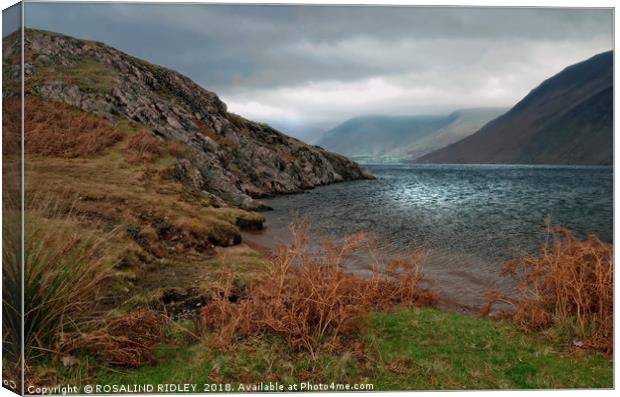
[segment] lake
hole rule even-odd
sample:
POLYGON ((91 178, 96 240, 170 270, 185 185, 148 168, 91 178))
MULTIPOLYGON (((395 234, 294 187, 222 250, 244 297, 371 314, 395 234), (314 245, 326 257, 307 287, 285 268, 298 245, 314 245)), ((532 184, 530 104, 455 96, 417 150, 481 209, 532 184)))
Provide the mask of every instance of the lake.
MULTIPOLYGON (((378 179, 348 182, 316 188, 301 194, 281 196, 263 201, 275 210, 264 213, 267 219, 265 232, 249 236, 250 240, 271 248, 288 238, 287 226, 297 216, 309 220, 314 242, 326 237, 340 238, 355 232, 368 231, 380 236, 383 248, 392 255, 402 254, 414 247, 422 247, 429 252, 423 267, 431 285, 441 290, 444 304, 466 310, 475 310, 483 301, 482 293, 489 288, 497 288, 507 293, 512 290, 513 282, 499 274, 503 264, 508 260, 537 252, 545 237, 545 216, 550 215, 554 223, 568 227, 580 235, 595 233, 603 240, 611 242, 613 231, 613 167, 483 165, 377 165, 367 167, 378 179)), ((350 268, 356 271, 356 263, 351 263, 350 268)))

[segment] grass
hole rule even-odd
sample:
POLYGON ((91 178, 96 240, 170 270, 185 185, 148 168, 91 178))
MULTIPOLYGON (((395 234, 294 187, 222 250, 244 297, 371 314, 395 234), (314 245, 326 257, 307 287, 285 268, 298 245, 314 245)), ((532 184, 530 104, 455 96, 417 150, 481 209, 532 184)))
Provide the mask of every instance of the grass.
MULTIPOLYGON (((42 197, 53 197, 62 202, 71 203, 75 211, 85 216, 92 226, 104 228, 121 227, 127 231, 126 237, 138 244, 145 254, 160 258, 183 255, 190 256, 198 253, 207 254, 217 245, 231 245, 240 241, 240 230, 262 224, 264 219, 262 215, 234 208, 215 208, 207 197, 186 187, 174 178, 174 158, 170 153, 146 163, 129 163, 124 156, 128 139, 123 139, 97 156, 72 158, 32 157, 28 159, 27 188, 29 194, 37 194, 42 197)), ((132 138, 139 137, 141 133, 127 132, 132 138)), ((136 129, 140 127, 123 126, 120 130, 136 129)))
POLYGON ((76 61, 76 63, 69 66, 65 66, 58 63, 53 59, 48 58, 44 61, 38 58, 41 54, 30 51, 25 51, 25 59, 34 64, 38 71, 37 75, 27 81, 26 84, 27 91, 37 91, 40 84, 53 80, 59 80, 63 81, 67 84, 76 85, 85 93, 111 94, 118 81, 118 72, 112 67, 100 62, 96 59, 91 57, 85 57, 76 61))
POLYGON ((518 331, 509 323, 489 320, 431 309, 425 309, 418 312, 400 312, 392 314, 378 314, 373 321, 374 327, 373 346, 383 363, 393 362, 402 357, 411 360, 411 365, 399 376, 390 375, 383 371, 386 388, 395 389, 410 388, 415 389, 512 389, 598 387, 612 387, 613 364, 604 355, 568 355, 561 346, 551 344, 533 335, 527 335, 518 331))
POLYGON ((26 226, 24 256, 24 293, 25 297, 24 320, 26 327, 24 331, 24 339, 26 363, 30 364, 38 357, 52 351, 57 351, 62 335, 67 332, 78 329, 82 324, 91 320, 97 301, 99 289, 109 275, 115 261, 100 249, 107 239, 105 235, 91 234, 82 230, 79 234, 79 222, 71 215, 50 219, 42 217, 40 211, 31 209, 26 215, 26 226))
MULTIPOLYGON (((289 246, 282 248, 255 278, 246 281, 240 300, 231 307, 227 302, 229 288, 222 292, 223 302, 212 296, 212 307, 206 306, 203 318, 219 308, 226 314, 232 314, 234 327, 230 327, 227 319, 211 329, 208 324, 184 321, 171 331, 149 358, 153 362, 134 369, 109 365, 91 356, 84 356, 79 364, 65 367, 53 362, 38 369, 53 376, 52 383, 71 383, 82 385, 96 379, 96 384, 177 384, 194 383, 200 386, 218 384, 230 391, 242 391, 240 384, 251 390, 261 383, 276 382, 285 385, 313 384, 335 392, 344 384, 370 384, 373 391, 406 390, 607 388, 613 387, 613 364, 608 356, 588 350, 575 349, 563 339, 552 339, 541 333, 524 333, 507 320, 495 320, 425 307, 413 307, 423 290, 403 289, 397 278, 360 281, 353 290, 346 287, 332 300, 329 286, 346 284, 354 281, 326 266, 340 263, 348 251, 357 247, 360 241, 357 236, 339 245, 327 246, 324 254, 305 256, 303 251, 305 235, 302 228, 289 246), (326 328, 330 339, 344 330, 345 344, 304 344, 304 328, 313 337, 326 328), (350 300, 363 308, 343 314, 350 300), (374 293, 373 283, 380 285, 387 295, 374 293), (221 343, 223 330, 229 334, 229 343, 221 343), (287 278, 279 288, 270 284, 278 284, 279 275, 287 278), (242 307, 248 306, 259 315, 248 314, 242 307), (393 304, 378 304, 386 295, 393 304), (287 279, 289 272, 295 273, 295 278, 287 279), (316 290, 315 296, 303 286, 316 290), (338 318, 329 316, 334 309, 338 318), (376 297, 366 302, 368 296, 376 297)), ((225 274, 234 271, 241 273, 257 264, 262 257, 248 248, 237 247, 213 258, 211 266, 225 274)), ((143 298, 146 303, 161 299, 163 291, 156 291, 143 298)), ((216 270, 213 274, 216 281, 222 278, 216 270)))
MULTIPOLYGON (((21 245, 22 241, 21 230, 21 212, 19 208, 20 191, 12 182, 17 182, 5 177, 3 181, 2 236, 2 347, 4 368, 8 371, 18 372, 18 365, 21 359, 22 334, 21 329, 22 312, 21 307, 22 296, 21 279, 21 245)), ((9 168, 9 161, 4 161, 3 166, 5 170, 9 168)))
MULTIPOLYGON (((375 391, 398 390, 520 389, 571 388, 612 388, 613 365, 604 355, 567 354, 562 348, 516 330, 508 323, 458 314, 430 308, 423 308, 375 313, 369 319, 370 325, 363 337, 367 346, 366 359, 360 359, 351 354, 323 354, 315 361, 309 355, 292 352, 283 340, 273 337, 248 339, 226 352, 210 349, 207 344, 160 345, 155 354, 156 363, 133 370, 96 370, 96 379, 98 384, 175 383, 230 383, 234 391, 240 383, 275 382, 290 384, 306 381, 313 383, 372 383, 375 391)), ((75 373, 83 373, 84 367, 58 368, 58 376, 78 378, 75 373)))
MULTIPOLYGON (((241 229, 258 227, 264 220, 262 215, 233 208, 216 208, 202 193, 191 190, 174 178, 174 163, 181 150, 162 143, 165 149, 145 161, 129 162, 126 157, 128 146, 144 141, 146 126, 123 121, 114 125, 93 115, 61 107, 54 112, 47 101, 38 101, 45 104, 45 120, 31 120, 30 127, 41 124, 41 147, 52 152, 30 150, 27 160, 26 178, 27 218, 27 250, 32 252, 26 259, 33 273, 26 283, 28 300, 33 307, 27 309, 32 330, 27 330, 28 359, 34 367, 47 358, 41 352, 56 352, 60 351, 58 336, 69 329, 74 330, 80 325, 73 309, 84 305, 84 288, 94 292, 92 270, 95 266, 109 278, 98 286, 106 286, 101 308, 120 306, 127 299, 151 290, 156 286, 169 287, 198 285, 215 270, 210 264, 218 246, 239 243, 241 229), (56 123, 66 138, 56 140, 56 146, 47 144, 56 123), (100 142, 90 135, 100 133, 101 127, 111 132, 113 139, 100 142), (57 203, 53 207, 43 203, 57 203)), ((138 145, 139 155, 153 150, 138 145)), ((244 254, 250 258, 255 254, 247 246, 244 254)), ((31 138, 37 131, 31 127, 28 131, 31 138)), ((14 175, 7 171, 4 179, 9 180, 14 175)), ((38 103, 36 98, 30 98, 32 105, 38 103)), ((37 143, 36 139, 30 139, 30 145, 37 143)), ((4 258, 12 253, 5 250, 4 258)))
MULTIPOLYGON (((122 133, 118 130, 107 120, 66 104, 42 100, 34 96, 27 96, 25 104, 25 132, 26 154, 35 155, 66 158, 87 157, 97 155, 117 142, 123 137, 122 133)), ((14 103, 20 103, 16 99, 14 103)))
POLYGON ((77 199, 75 205, 77 210, 104 221, 142 227, 149 225, 160 231, 165 228, 163 223, 167 222, 175 231, 188 237, 201 233, 216 244, 238 239, 241 220, 262 221, 262 215, 233 208, 214 208, 208 198, 190 190, 174 179, 170 171, 173 164, 173 157, 167 156, 152 164, 128 164, 118 151, 112 150, 107 155, 91 159, 29 159, 28 182, 38 190, 56 196, 77 199))
MULTIPOLYGON (((51 269, 52 288, 40 292, 84 302, 84 296, 65 292, 85 273, 79 270, 79 263, 97 264, 83 258, 97 256, 103 269, 115 264, 110 273, 116 282, 103 284, 110 300, 108 314, 101 319, 121 325, 87 329, 79 337, 86 343, 54 355, 41 356, 31 368, 30 379, 51 384, 68 383, 170 383, 254 382, 373 383, 375 390, 422 390, 426 389, 612 387, 612 364, 606 356, 565 350, 567 340, 520 332, 512 323, 472 317, 428 308, 410 308, 433 295, 423 296, 417 286, 422 277, 416 263, 394 261, 396 272, 376 274, 372 280, 359 280, 339 270, 346 251, 335 245, 325 246, 326 257, 300 256, 296 246, 277 253, 270 263, 253 248, 240 244, 242 229, 261 229, 264 218, 259 214, 234 208, 220 208, 202 193, 190 189, 177 180, 174 166, 179 150, 163 150, 146 132, 149 127, 129 122, 103 125, 100 120, 78 119, 113 131, 115 138, 90 152, 87 139, 74 148, 74 139, 61 142, 57 151, 27 158, 26 191, 32 205, 36 200, 63 203, 52 210, 39 208, 37 222, 50 237, 29 240, 52 245, 52 262, 42 254, 39 269, 51 269), (181 331, 178 324, 160 331, 158 319, 151 317, 149 331, 126 335, 126 324, 139 331, 151 314, 147 309, 166 311, 168 307, 160 305, 167 293, 193 295, 195 290, 211 297, 213 313, 220 309, 225 321, 235 325, 229 335, 231 343, 217 344, 223 338, 222 325, 204 320, 180 324, 191 331, 181 331), (213 287, 229 276, 240 304, 227 304, 234 297, 225 289, 219 299, 213 287), (59 283, 53 282, 59 266, 76 270, 59 283), (94 255, 81 242, 102 240, 94 255), (75 149, 74 156, 57 155, 68 147, 75 149), (132 351, 140 351, 139 361, 130 361, 132 351), (134 148, 136 161, 126 158, 134 148), (114 358, 101 353, 113 350, 114 358), (237 292, 255 294, 252 299, 237 292), (77 214, 68 222, 67 214, 77 214), (201 338, 187 337, 195 332, 201 338), (139 339, 148 332, 152 337, 139 339)), ((73 324, 49 322, 30 345, 54 351, 59 344, 54 334, 67 325, 77 324, 76 317, 67 317, 73 324)), ((42 297, 37 307, 40 312, 59 300, 42 297)), ((76 124, 76 133, 85 126, 76 124)), ((84 69, 97 71, 96 65, 84 69)))
POLYGON ((223 249, 218 249, 218 253, 206 262, 207 266, 211 268, 211 273, 218 279, 223 279, 226 274, 234 274, 236 279, 235 283, 239 285, 247 285, 258 280, 268 267, 268 261, 264 256, 255 250, 245 245, 237 245, 239 246, 230 247, 223 249))
POLYGON ((230 273, 211 285, 212 297, 200 314, 204 328, 217 331, 216 343, 223 349, 228 349, 245 336, 275 335, 284 339, 290 348, 310 353, 313 358, 317 358, 321 352, 348 351, 361 352, 363 345, 356 336, 360 328, 360 319, 364 319, 374 309, 387 309, 397 306, 412 306, 433 305, 437 300, 437 292, 419 288, 423 275, 421 271, 421 253, 413 253, 401 259, 387 259, 375 248, 367 235, 362 233, 354 234, 338 242, 329 242, 318 252, 311 251, 308 246, 308 224, 303 223, 289 226, 292 237, 290 244, 280 246, 270 257, 266 269, 256 282, 241 288, 234 284, 234 273, 230 273), (353 253, 368 250, 370 277, 358 277, 344 269, 345 260, 353 253))
POLYGON ((152 354, 153 347, 162 340, 166 328, 169 324, 169 319, 150 310, 139 310, 133 312, 106 316, 99 327, 67 334, 62 347, 64 354, 70 354, 76 351, 88 351, 97 356, 108 365, 121 365, 129 367, 137 367, 154 361, 152 354))
MULTIPOLYGON (((321 352, 314 359, 310 353, 289 348, 284 338, 269 335, 242 337, 225 352, 213 348, 210 343, 216 335, 208 334, 203 342, 161 344, 154 353, 156 363, 131 370, 108 366, 97 357, 86 354, 79 355, 79 364, 65 368, 57 359, 40 365, 35 370, 56 381, 89 383, 87 379, 97 379, 97 383, 251 382, 274 381, 293 383, 302 381, 348 383, 374 383, 374 390, 502 388, 612 387, 612 364, 606 356, 595 354, 582 355, 565 351, 563 343, 520 332, 512 324, 426 308, 374 313, 362 336, 365 351, 362 357, 353 350, 337 353, 321 352)), ((255 281, 266 265, 262 256, 248 246, 217 247, 208 255, 177 250, 176 246, 164 244, 159 259, 150 251, 153 244, 162 244, 159 230, 179 226, 172 216, 179 213, 209 231, 223 226, 229 230, 238 230, 236 223, 240 217, 260 218, 260 215, 230 208, 213 208, 205 198, 198 200, 180 184, 165 175, 171 161, 165 157, 149 164, 127 164, 122 153, 122 141, 98 157, 69 159, 42 158, 31 161, 28 183, 58 197, 78 197, 73 206, 75 211, 84 215, 82 228, 93 232, 130 224, 135 226, 134 239, 127 231, 119 234, 109 247, 127 262, 129 269, 120 268, 119 272, 132 270, 138 272, 140 288, 131 290, 129 296, 150 291, 156 286, 177 286, 217 279, 229 271, 239 275, 241 285, 255 281), (148 263, 155 267, 147 272, 140 269, 148 263), (144 231, 153 228, 155 237, 144 231), (157 224, 167 219, 168 224, 157 224)), ((131 310, 149 305, 158 296, 154 293, 131 310)))
POLYGON ((125 148, 124 153, 126 161, 131 164, 152 162, 168 154, 172 155, 174 157, 183 157, 187 151, 179 143, 166 142, 146 132, 138 132, 128 138, 125 148))
POLYGON ((118 77, 115 69, 100 62, 93 58, 83 58, 75 65, 67 68, 61 67, 54 71, 56 78, 67 81, 68 83, 75 84, 82 90, 86 92, 90 92, 107 94, 111 93, 115 85, 115 81, 118 77))

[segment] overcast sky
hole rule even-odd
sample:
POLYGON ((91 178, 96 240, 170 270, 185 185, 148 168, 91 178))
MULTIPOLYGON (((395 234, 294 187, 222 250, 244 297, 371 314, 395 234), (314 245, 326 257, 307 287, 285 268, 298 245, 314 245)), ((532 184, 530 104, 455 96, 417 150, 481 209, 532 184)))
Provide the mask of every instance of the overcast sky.
POLYGON ((232 111, 259 121, 297 121, 321 124, 327 128, 353 116, 368 114, 413 114, 446 112, 460 108, 486 106, 512 106, 542 81, 569 65, 612 48, 612 10, 528 9, 493 9, 373 7, 183 5, 72 4, 26 3, 26 25, 104 42, 138 57, 179 71, 220 96, 232 111))

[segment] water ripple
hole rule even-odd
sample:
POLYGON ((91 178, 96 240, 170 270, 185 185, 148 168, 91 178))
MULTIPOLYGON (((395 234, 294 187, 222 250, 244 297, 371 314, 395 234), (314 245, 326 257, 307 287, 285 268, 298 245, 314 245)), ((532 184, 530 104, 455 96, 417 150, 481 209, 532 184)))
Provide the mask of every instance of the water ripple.
POLYGON ((550 213, 554 222, 568 227, 582 235, 596 232, 603 240, 612 241, 613 219, 613 169, 609 167, 569 167, 461 165, 408 165, 404 166, 370 166, 370 171, 379 179, 371 181, 356 181, 321 187, 302 194, 273 198, 266 202, 275 209, 267 214, 267 230, 261 242, 268 245, 273 241, 286 239, 287 227, 294 212, 310 220, 314 235, 341 237, 359 231, 370 231, 382 236, 389 251, 399 253, 413 243, 431 250, 434 254, 425 269, 456 296, 472 305, 479 302, 479 295, 484 288, 502 283, 498 277, 499 269, 506 260, 536 251, 544 237, 544 217, 550 213))

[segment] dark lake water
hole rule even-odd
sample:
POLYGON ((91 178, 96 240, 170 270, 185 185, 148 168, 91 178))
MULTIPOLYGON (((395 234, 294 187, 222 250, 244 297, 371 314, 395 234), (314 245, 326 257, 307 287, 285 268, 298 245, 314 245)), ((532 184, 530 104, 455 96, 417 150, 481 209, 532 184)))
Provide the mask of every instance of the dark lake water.
POLYGON ((274 210, 265 213, 267 229, 259 235, 250 236, 258 243, 273 247, 276 241, 287 241, 287 226, 297 215, 310 221, 315 242, 324 237, 342 237, 358 231, 368 231, 380 236, 387 252, 397 255, 419 245, 430 252, 424 266, 424 272, 432 284, 441 290, 444 300, 454 306, 472 309, 482 303, 482 292, 491 287, 509 292, 513 283, 499 275, 501 267, 507 260, 536 252, 545 237, 544 219, 549 214, 555 224, 561 224, 580 234, 596 233, 604 240, 611 242, 613 230, 613 169, 609 167, 458 165, 389 165, 366 167, 376 176, 377 180, 348 182, 317 188, 304 193, 265 200, 274 210))

